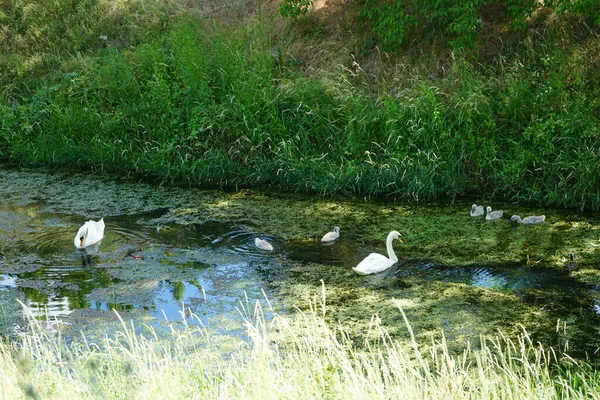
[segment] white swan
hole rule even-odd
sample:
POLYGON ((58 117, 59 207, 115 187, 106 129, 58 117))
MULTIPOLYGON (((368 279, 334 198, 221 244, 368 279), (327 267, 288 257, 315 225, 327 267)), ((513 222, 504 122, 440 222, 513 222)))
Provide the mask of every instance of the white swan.
POLYGON ((537 216, 529 216, 522 219, 517 215, 513 215, 510 220, 521 224, 532 225, 541 223, 545 221, 545 215, 537 216))
POLYGON ((340 235, 340 229, 337 225, 336 227, 334 227, 333 231, 327 233, 322 237, 321 242, 325 243, 332 242, 338 239, 340 235))
POLYGON ((270 243, 265 240, 261 239, 257 237, 254 242, 255 246, 259 249, 267 251, 273 251, 273 247, 270 243))
POLYGON ((105 224, 102 217, 98 222, 92 220, 85 222, 83 226, 80 227, 74 239, 74 244, 76 248, 81 249, 92 245, 100 241, 104 236, 105 224))
POLYGON ((473 204, 470 213, 471 217, 475 217, 482 216, 484 213, 484 207, 481 205, 479 205, 473 204))
POLYGON ((392 243, 394 239, 398 239, 402 244, 403 242, 402 235, 396 231, 391 231, 388 235, 386 241, 386 245, 389 258, 377 253, 371 253, 365 258, 355 267, 353 269, 358 275, 366 275, 380 272, 386 270, 398 261, 398 259, 393 249, 392 243))
POLYGON ((485 218, 487 219, 485 220, 494 220, 502 217, 503 215, 503 210, 493 211, 492 212, 492 208, 489 206, 487 206, 486 211, 487 213, 485 218))

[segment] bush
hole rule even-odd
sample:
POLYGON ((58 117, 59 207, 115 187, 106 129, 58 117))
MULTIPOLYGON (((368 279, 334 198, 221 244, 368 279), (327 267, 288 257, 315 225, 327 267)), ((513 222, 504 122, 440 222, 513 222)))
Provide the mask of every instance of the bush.
MULTIPOLYGON (((479 42, 482 24, 482 12, 488 7, 493 6, 496 14, 502 9, 506 15, 495 15, 497 19, 509 18, 514 29, 525 29, 527 20, 540 6, 539 2, 532 0, 479 0, 467 2, 458 2, 454 0, 364 0, 360 14, 364 20, 370 23, 371 30, 380 46, 386 51, 395 50, 411 42, 420 42, 423 37, 430 40, 441 39, 455 52, 474 48, 479 42)), ((571 1, 567 0, 544 1, 543 7, 559 13, 569 13, 581 16, 600 27, 600 3, 592 0, 571 1)))

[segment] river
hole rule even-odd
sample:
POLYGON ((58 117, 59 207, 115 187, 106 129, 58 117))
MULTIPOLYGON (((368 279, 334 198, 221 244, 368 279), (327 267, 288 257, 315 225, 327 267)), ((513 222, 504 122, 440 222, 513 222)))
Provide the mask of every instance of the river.
POLYGON ((224 191, 171 187, 138 182, 131 178, 6 169, 0 170, 0 300, 0 332, 13 336, 27 327, 18 300, 51 331, 59 331, 66 337, 107 335, 120 328, 121 319, 157 329, 175 324, 196 324, 222 338, 245 337, 244 314, 253 313, 257 304, 272 312, 294 314, 325 294, 328 322, 343 326, 358 344, 371 334, 374 319, 393 337, 406 338, 409 334, 399 309, 405 312, 419 340, 439 339, 443 334, 454 350, 477 345, 481 334, 492 335, 500 331, 510 336, 526 329, 534 340, 569 351, 579 356, 592 355, 599 345, 600 284, 595 248, 600 245, 600 219, 598 215, 503 204, 494 205, 507 209, 505 217, 497 221, 469 217, 470 201, 425 205, 412 205, 341 198, 334 199, 264 190, 224 191), (390 230, 400 230, 406 242, 394 244, 400 263, 378 275, 358 276, 351 269, 370 252, 385 253, 385 237, 390 230), (105 218, 105 236, 96 251, 86 255, 74 247, 73 238, 84 221, 105 218), (547 215, 547 222, 538 226, 513 225, 508 220, 511 213, 547 215), (341 238, 333 244, 321 244, 320 237, 335 226, 341 226, 341 238), (269 253, 253 246, 256 236, 268 240, 275 248, 269 253), (565 269, 569 253, 575 253, 576 269, 565 269))

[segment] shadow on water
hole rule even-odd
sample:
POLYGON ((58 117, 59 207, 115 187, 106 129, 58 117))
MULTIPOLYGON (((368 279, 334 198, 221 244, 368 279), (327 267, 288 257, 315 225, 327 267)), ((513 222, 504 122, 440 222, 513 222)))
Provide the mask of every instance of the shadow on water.
POLYGON ((456 267, 448 267, 432 262, 417 262, 412 264, 406 263, 397 266, 381 274, 387 278, 395 278, 410 277, 424 281, 437 281, 455 283, 460 283, 472 286, 512 293, 521 294, 532 289, 540 289, 563 292, 567 295, 574 295, 582 289, 581 284, 568 277, 565 272, 554 269, 535 267, 531 267, 515 264, 488 266, 456 267))

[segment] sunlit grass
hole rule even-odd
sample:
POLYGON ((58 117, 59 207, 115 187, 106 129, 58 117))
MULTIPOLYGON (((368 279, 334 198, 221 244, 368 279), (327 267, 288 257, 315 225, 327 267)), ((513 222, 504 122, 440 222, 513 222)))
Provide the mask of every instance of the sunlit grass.
MULTIPOLYGON (((455 54, 445 58, 442 75, 435 57, 411 59, 407 67, 380 62, 372 73, 356 61, 352 68, 342 65, 322 73, 306 74, 278 37, 270 20, 259 12, 223 21, 212 20, 190 2, 71 0, 72 8, 56 2, 27 1, 8 1, 3 12, 6 28, 0 32, 0 44, 8 50, 0 56, 0 157, 25 165, 122 173, 178 184, 233 187, 276 185, 286 189, 330 195, 388 196, 405 201, 427 201, 468 196, 542 205, 600 210, 599 182, 596 166, 600 160, 597 32, 591 27, 577 26, 579 38, 570 33, 570 20, 535 25, 524 35, 522 46, 511 42, 483 65, 455 54)), ((250 3, 240 0, 228 4, 243 11, 250 3)))
POLYGON ((594 399, 600 388, 599 374, 587 364, 532 342, 525 332, 514 340, 503 336, 482 338, 480 349, 466 348, 462 354, 450 354, 442 335, 438 341, 424 345, 416 342, 405 317, 411 340, 402 342, 390 339, 374 317, 363 343, 352 343, 344 333, 343 326, 329 327, 324 318, 327 310, 324 292, 322 297, 313 301, 308 311, 291 316, 280 315, 248 302, 239 306, 245 322, 248 340, 241 340, 233 352, 223 353, 218 343, 200 323, 172 329, 166 338, 147 327, 141 330, 132 323, 123 320, 122 329, 98 343, 76 340, 68 345, 58 337, 45 331, 39 323, 15 342, 0 343, 0 398, 13 399, 38 398, 82 399, 163 398, 176 399, 189 398, 216 399, 235 398, 258 399, 336 398, 353 399, 388 398, 433 399, 559 399, 594 399))

